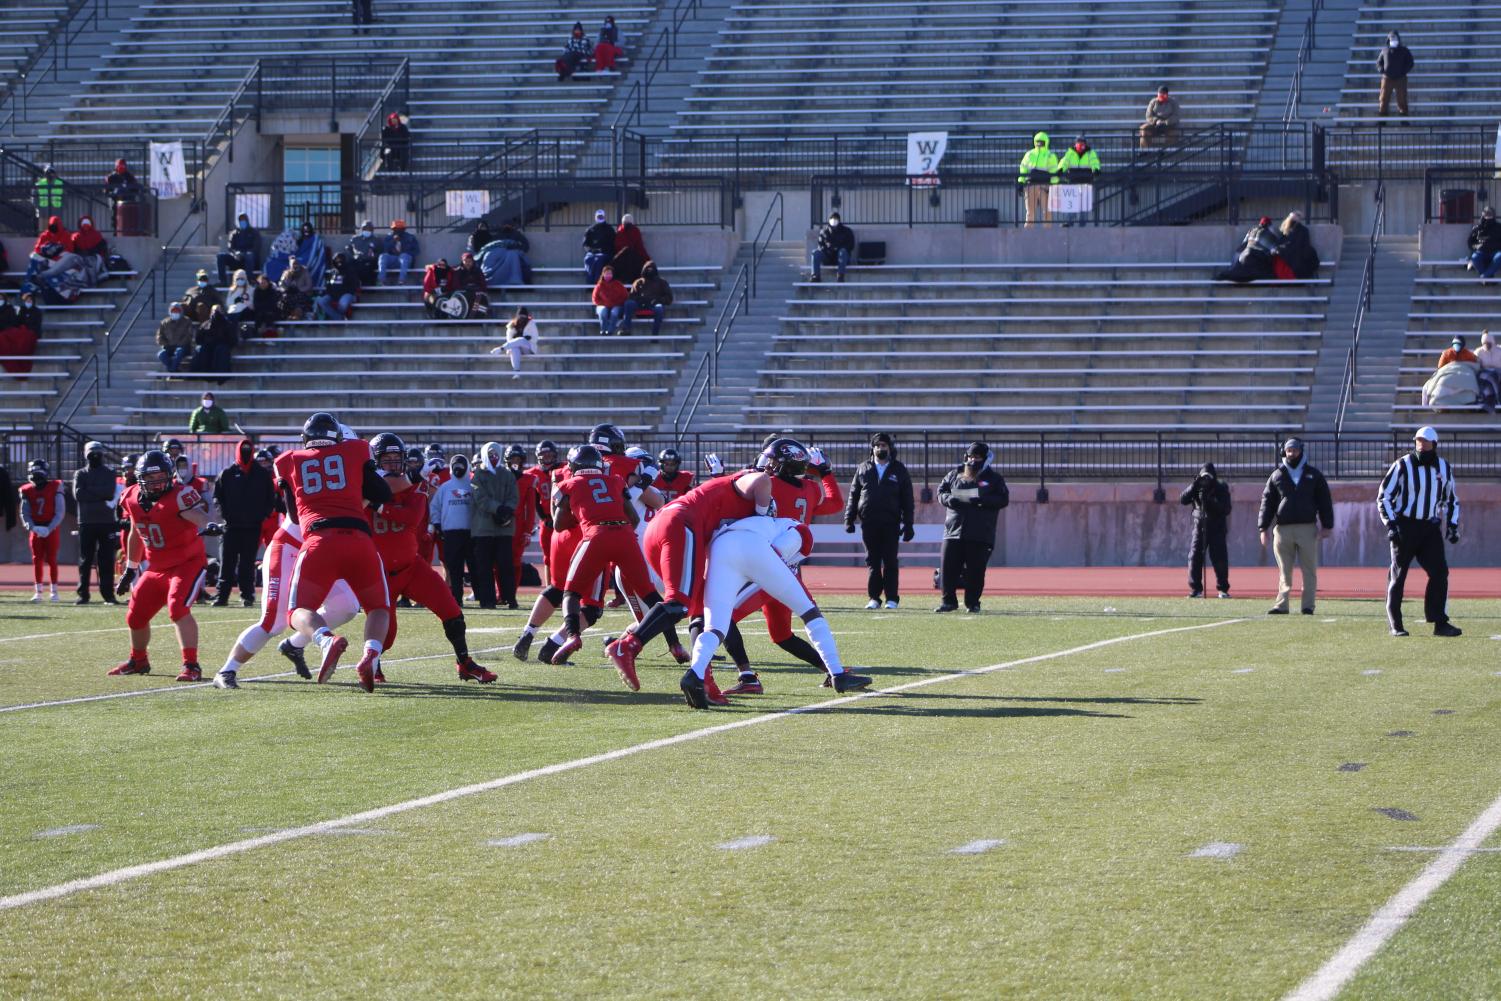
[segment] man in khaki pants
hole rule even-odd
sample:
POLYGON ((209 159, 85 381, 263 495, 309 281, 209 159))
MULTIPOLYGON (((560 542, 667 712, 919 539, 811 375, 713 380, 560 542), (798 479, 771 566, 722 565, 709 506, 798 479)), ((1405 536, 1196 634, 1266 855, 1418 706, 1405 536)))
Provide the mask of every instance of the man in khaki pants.
POLYGON ((1278 598, 1268 614, 1288 614, 1294 564, 1301 568, 1302 578, 1301 610, 1304 615, 1313 615, 1316 603, 1317 553, 1318 540, 1330 536, 1333 526, 1332 498, 1324 475, 1306 461, 1304 442, 1292 437, 1283 446, 1284 459, 1271 474, 1264 489, 1258 523, 1261 545, 1265 547, 1270 533, 1280 576, 1278 598))

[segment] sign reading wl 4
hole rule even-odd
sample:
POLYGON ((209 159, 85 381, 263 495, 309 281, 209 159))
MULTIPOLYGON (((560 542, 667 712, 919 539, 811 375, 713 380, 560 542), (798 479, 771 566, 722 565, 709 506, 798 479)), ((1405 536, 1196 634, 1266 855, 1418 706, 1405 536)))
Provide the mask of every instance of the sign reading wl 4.
POLYGON ((938 168, 946 150, 948 139, 948 132, 908 133, 907 148, 907 174, 909 186, 939 186, 938 168))
POLYGON ((490 212, 489 190, 449 190, 444 192, 446 213, 449 217, 469 219, 482 217, 490 212))

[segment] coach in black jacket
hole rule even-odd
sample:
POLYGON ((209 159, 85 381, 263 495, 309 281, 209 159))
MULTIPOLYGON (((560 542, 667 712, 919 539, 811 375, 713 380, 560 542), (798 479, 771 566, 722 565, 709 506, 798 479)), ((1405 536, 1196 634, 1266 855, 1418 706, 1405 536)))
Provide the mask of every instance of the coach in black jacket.
POLYGON ((212 498, 220 511, 225 527, 221 540, 219 588, 214 604, 218 606, 227 605, 232 587, 237 583, 244 606, 251 607, 255 604, 255 564, 262 524, 274 509, 275 491, 271 473, 254 460, 254 446, 250 439, 243 439, 238 446, 237 461, 220 472, 212 498))
POLYGON ((1268 614, 1288 614, 1294 561, 1300 566, 1302 573, 1301 611, 1312 616, 1316 607, 1317 539, 1329 537, 1333 527, 1333 508, 1330 490, 1322 473, 1307 462, 1303 441, 1291 437, 1283 446, 1284 459, 1271 474, 1264 489, 1258 523, 1261 544, 1266 547, 1270 530, 1280 577, 1278 598, 1268 614))
POLYGON ((1215 573, 1218 597, 1229 598, 1228 553, 1228 518, 1232 508, 1232 500, 1228 485, 1219 480, 1214 463, 1205 463, 1195 481, 1180 494, 1180 504, 1194 507, 1194 527, 1190 550, 1189 574, 1190 598, 1201 598, 1204 594, 1203 573, 1206 553, 1215 573))
POLYGON ((962 464, 948 473, 939 487, 939 501, 947 509, 940 570, 943 599, 934 612, 951 612, 957 609, 957 588, 962 580, 966 612, 979 613, 986 569, 995 544, 998 512, 1009 505, 1009 490, 1001 474, 990 467, 991 449, 984 442, 974 442, 966 451, 962 464))
POLYGON ((75 604, 87 604, 90 599, 90 576, 96 570, 101 600, 110 604, 118 604, 114 591, 114 564, 117 529, 115 507, 117 488, 115 472, 105 462, 105 447, 97 441, 88 441, 84 446, 85 466, 75 471, 72 484, 72 492, 76 504, 80 548, 79 557, 79 579, 75 604))
POLYGON ((888 433, 880 432, 871 437, 872 458, 858 466, 850 486, 845 513, 845 531, 853 534, 856 518, 861 522, 862 539, 867 552, 869 609, 880 608, 883 593, 887 609, 895 609, 899 606, 898 561, 898 541, 911 541, 913 537, 914 500, 911 479, 905 466, 895 458, 893 439, 888 433))

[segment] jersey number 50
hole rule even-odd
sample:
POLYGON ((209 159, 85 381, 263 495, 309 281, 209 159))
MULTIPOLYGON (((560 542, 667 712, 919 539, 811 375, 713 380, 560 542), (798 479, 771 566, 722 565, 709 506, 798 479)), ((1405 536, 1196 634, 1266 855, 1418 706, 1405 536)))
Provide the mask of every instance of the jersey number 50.
POLYGON ((343 489, 346 485, 344 465, 341 457, 336 454, 324 457, 305 460, 299 467, 303 493, 309 495, 318 493, 325 489, 336 491, 343 489))

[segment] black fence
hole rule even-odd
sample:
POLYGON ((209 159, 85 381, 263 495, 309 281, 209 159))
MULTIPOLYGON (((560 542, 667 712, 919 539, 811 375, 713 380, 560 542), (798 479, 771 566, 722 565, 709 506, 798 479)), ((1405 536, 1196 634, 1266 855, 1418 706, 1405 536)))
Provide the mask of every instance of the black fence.
MULTIPOLYGON (((78 161, 35 160, 37 150, 26 148, 24 152, 7 143, 0 147, 0 232, 32 236, 39 232, 35 198, 37 181, 42 177, 44 165, 52 165, 63 184, 61 216, 69 229, 76 229, 80 217, 89 216, 99 232, 116 235, 156 235, 157 198, 147 185, 149 178, 137 173, 137 179, 142 185, 133 222, 122 220, 128 230, 117 229, 113 202, 105 194, 105 175, 113 170, 114 160, 110 159, 108 171, 94 168, 92 175, 80 175, 78 161)), ((135 163, 144 171, 149 169, 143 159, 135 163)))
POLYGON ((1420 180, 1433 165, 1442 164, 1464 169, 1477 169, 1494 164, 1496 127, 1457 123, 1435 124, 1408 123, 1401 120, 1388 120, 1387 124, 1341 124, 1321 130, 1315 125, 1314 169, 1331 171, 1342 181, 1420 180))
MULTIPOLYGON (((1410 438, 1397 430, 1388 435, 1313 435, 1294 430, 1253 435, 1230 432, 1215 434, 1093 434, 1063 430, 1034 433, 1000 432, 984 437, 995 453, 995 464, 1014 485, 1042 487, 1065 482, 1116 482, 1154 483, 1166 493, 1189 484, 1205 462, 1214 462, 1222 478, 1262 481, 1280 460, 1282 442, 1293 435, 1304 438, 1310 462, 1331 479, 1378 481, 1393 460, 1411 449, 1410 438)), ((65 424, 33 429, 0 430, 0 457, 18 484, 30 458, 45 458, 56 472, 78 468, 87 436, 65 424)), ((920 488, 935 489, 947 471, 957 466, 974 436, 899 431, 894 434, 897 454, 920 488)), ((730 468, 751 464, 760 451, 762 438, 743 435, 690 434, 679 436, 648 434, 631 440, 655 454, 667 446, 678 449, 686 467, 702 474, 706 455, 715 454, 730 468)), ((1464 481, 1501 480, 1501 437, 1478 433, 1445 435, 1442 451, 1464 481)), ((564 449, 582 438, 587 428, 572 429, 451 433, 415 439, 408 445, 441 444, 449 454, 474 454, 485 441, 518 442, 530 452, 540 438, 551 438, 564 449)), ((847 479, 859 463, 869 458, 868 435, 798 435, 805 442, 823 449, 841 479, 847 479)), ((178 435, 202 473, 213 475, 232 461, 240 435, 178 435)), ((163 436, 144 432, 115 432, 100 436, 111 462, 159 445, 163 436)), ((259 437, 261 444, 294 445, 296 437, 284 434, 259 437)), ((379 428, 361 428, 362 433, 373 434, 379 428)))
POLYGON ((1473 224, 1487 206, 1494 206, 1501 184, 1501 166, 1485 169, 1451 168, 1429 168, 1424 175, 1425 222, 1473 224))

